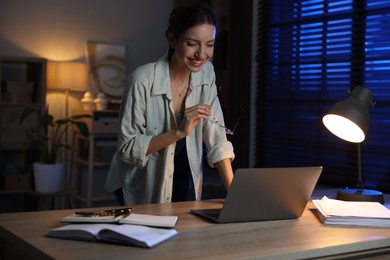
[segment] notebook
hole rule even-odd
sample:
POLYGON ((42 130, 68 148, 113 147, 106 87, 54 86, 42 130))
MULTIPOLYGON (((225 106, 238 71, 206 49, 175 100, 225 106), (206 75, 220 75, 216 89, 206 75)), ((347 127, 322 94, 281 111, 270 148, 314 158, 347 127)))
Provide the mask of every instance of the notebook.
POLYGON ((256 168, 236 169, 233 180, 222 207, 218 209, 209 209, 191 210, 192 213, 217 223, 225 223, 293 219, 301 217, 322 171, 322 166, 316 166, 312 167, 265 168, 256 168))

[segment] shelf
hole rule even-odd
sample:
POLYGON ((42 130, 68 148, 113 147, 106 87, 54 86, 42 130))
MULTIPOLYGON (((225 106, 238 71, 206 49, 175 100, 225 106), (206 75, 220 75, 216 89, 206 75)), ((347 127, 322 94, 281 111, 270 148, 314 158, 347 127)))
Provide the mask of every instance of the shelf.
POLYGON ((1 102, 0 105, 0 107, 25 107, 40 108, 44 105, 40 103, 15 103, 5 102, 1 102))
MULTIPOLYGON (((94 162, 93 165, 95 167, 105 167, 110 166, 110 162, 94 162)), ((85 166, 85 167, 89 166, 89 161, 85 159, 78 159, 77 162, 81 165, 85 166)))
POLYGON ((0 190, 0 195, 5 195, 20 194, 28 193, 30 191, 27 189, 25 190, 0 190))
POLYGON ((17 150, 26 150, 30 148, 30 146, 28 144, 19 142, 12 142, 14 143, 8 142, 4 142, 0 143, 0 151, 17 150))
MULTIPOLYGON (((41 130, 38 117, 32 116, 25 120, 21 125, 19 122, 24 109, 28 107, 40 109, 45 109, 46 105, 46 60, 40 58, 8 57, 0 56, 0 174, 7 169, 11 169, 18 174, 25 174, 31 171, 31 164, 36 160, 39 155, 36 151, 32 152, 31 147, 30 131, 34 129, 38 134, 41 130)), ((4 194, 8 194, 10 191, 0 191, 4 194)), ((26 192, 24 191, 15 191, 10 193, 26 192)))
MULTIPOLYGON (((87 123, 90 134, 87 139, 82 136, 77 129, 74 129, 73 151, 72 162, 72 172, 73 188, 78 184, 79 189, 85 189, 85 196, 79 196, 80 200, 86 203, 87 207, 92 207, 92 202, 108 200, 115 200, 114 196, 101 196, 93 192, 94 181, 101 181, 103 174, 107 174, 108 170, 106 168, 110 166, 111 160, 116 150, 118 130, 119 111, 113 110, 106 110, 102 111, 93 111, 89 112, 93 118, 84 118, 83 121, 87 123), (79 183, 81 179, 84 183, 79 183)), ((73 112, 73 115, 87 114, 88 111, 78 110, 73 112)), ((100 187, 104 187, 104 183, 98 186, 100 187)))
MULTIPOLYGON (((115 196, 93 196, 95 197, 91 198, 91 202, 107 201, 116 200, 115 196)), ((80 195, 76 195, 72 197, 83 202, 87 202, 89 201, 87 197, 85 196, 80 195)))

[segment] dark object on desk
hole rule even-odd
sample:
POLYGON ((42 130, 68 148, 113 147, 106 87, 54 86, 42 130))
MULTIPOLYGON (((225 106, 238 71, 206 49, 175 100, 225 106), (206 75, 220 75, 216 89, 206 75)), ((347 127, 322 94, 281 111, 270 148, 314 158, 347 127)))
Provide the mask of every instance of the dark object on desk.
POLYGON ((356 188, 350 189, 347 188, 339 191, 336 199, 348 201, 372 201, 384 204, 384 197, 382 193, 378 191, 364 189, 361 166, 361 154, 360 143, 364 141, 366 133, 368 130, 370 119, 369 115, 367 111, 369 107, 373 107, 375 104, 372 92, 366 88, 359 86, 347 91, 348 98, 335 104, 323 118, 323 123, 329 131, 338 137, 348 142, 357 143, 358 172, 357 177, 356 188))
POLYGON ((385 203, 383 193, 379 191, 360 188, 362 189, 356 188, 344 188, 346 189, 342 189, 337 192, 337 199, 345 201, 360 201, 375 202, 379 202, 383 205, 385 203))
POLYGON ((126 217, 131 214, 133 208, 117 208, 119 209, 114 209, 99 211, 77 211, 73 214, 68 216, 63 217, 61 221, 63 222, 76 223, 117 223, 122 219, 126 217))
POLYGON ((83 224, 88 223, 115 223, 124 224, 141 225, 153 227, 170 228, 174 228, 179 217, 175 216, 169 216, 165 215, 161 216, 160 215, 140 214, 133 213, 133 208, 120 208, 116 209, 113 209, 101 211, 77 211, 73 214, 62 218, 61 222, 75 223, 79 223, 83 224))
POLYGON ((81 217, 97 217, 112 216, 116 217, 125 215, 126 216, 130 214, 133 209, 133 208, 129 207, 131 208, 122 208, 114 209, 99 211, 76 211, 75 214, 80 216, 81 217))
POLYGON ((236 171, 231 186, 227 195, 222 209, 191 210, 192 213, 217 223, 227 223, 256 221, 290 219, 299 218, 302 214, 311 195, 322 171, 322 166, 317 166, 313 167, 268 168, 238 169, 236 171))

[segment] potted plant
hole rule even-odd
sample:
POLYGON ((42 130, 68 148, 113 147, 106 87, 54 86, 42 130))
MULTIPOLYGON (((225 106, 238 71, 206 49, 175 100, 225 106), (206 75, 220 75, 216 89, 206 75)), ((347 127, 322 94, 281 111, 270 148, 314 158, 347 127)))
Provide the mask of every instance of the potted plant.
POLYGON ((62 153, 71 148, 71 146, 63 141, 64 136, 72 125, 77 127, 81 134, 87 139, 89 134, 88 125, 79 119, 83 118, 92 116, 87 114, 73 116, 66 118, 54 120, 54 117, 48 112, 48 107, 44 110, 37 108, 26 108, 22 113, 20 119, 20 124, 33 114, 36 114, 42 127, 39 132, 38 130, 32 128, 30 133, 32 141, 32 148, 40 151, 40 161, 33 164, 35 188, 37 192, 55 192, 60 191, 64 165, 60 162, 61 154, 62 153))

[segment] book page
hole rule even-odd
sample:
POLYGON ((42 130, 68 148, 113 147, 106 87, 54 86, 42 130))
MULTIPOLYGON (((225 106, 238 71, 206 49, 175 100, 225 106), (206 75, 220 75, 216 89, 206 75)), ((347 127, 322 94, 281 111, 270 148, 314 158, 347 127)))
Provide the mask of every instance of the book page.
POLYGON ((47 236, 52 237, 62 238, 73 239, 81 240, 96 241, 98 236, 99 231, 105 228, 109 228, 112 226, 109 224, 100 224, 96 225, 86 224, 74 224, 70 225, 67 225, 50 230, 47 236))
POLYGON ((94 224, 71 224, 50 230, 47 236, 50 237, 79 240, 92 241, 103 241, 115 243, 145 247, 150 248, 178 234, 178 233, 175 229, 157 228, 137 225, 121 224, 94 224))
POLYGON ((170 228, 175 226, 178 219, 178 217, 176 216, 161 216, 153 215, 141 214, 131 213, 131 214, 124 218, 119 221, 119 223, 128 224, 142 225, 160 227, 166 227, 170 228))
POLYGON ((179 232, 173 229, 168 229, 156 228, 144 226, 123 224, 124 225, 118 225, 112 226, 99 232, 99 239, 109 242, 120 243, 124 244, 141 246, 146 247, 152 247, 174 236, 179 232))

